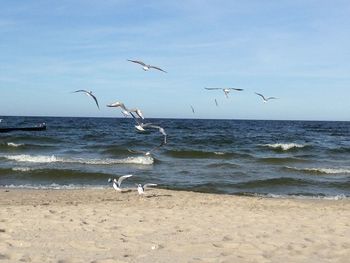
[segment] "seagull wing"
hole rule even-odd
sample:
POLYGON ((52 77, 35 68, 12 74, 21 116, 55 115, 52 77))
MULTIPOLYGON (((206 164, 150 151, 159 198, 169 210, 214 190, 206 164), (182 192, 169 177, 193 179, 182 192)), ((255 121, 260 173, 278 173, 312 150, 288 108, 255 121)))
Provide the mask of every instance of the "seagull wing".
POLYGON ((143 66, 147 66, 146 65, 144 62, 135 60, 126 60, 128 61, 139 64, 143 66))
POLYGON ((191 106, 192 112, 195 113, 195 111, 193 107, 194 106, 191 106))
POLYGON ((87 94, 93 98, 98 108, 99 109, 100 109, 99 106, 97 99, 92 93, 88 92, 87 94))
POLYGON ((205 87, 205 89, 210 90, 220 90, 222 88, 211 88, 205 87))
POLYGON ((278 99, 279 98, 273 97, 268 97, 266 100, 278 99))
POLYGON ((130 174, 129 175, 125 175, 120 177, 119 176, 118 183, 119 188, 120 186, 124 179, 125 180, 127 178, 134 176, 130 174))
POLYGON ((160 68, 155 66, 149 65, 149 68, 153 68, 157 70, 161 71, 165 73, 167 73, 167 72, 160 68))
POLYGON ((133 109, 129 109, 128 112, 130 113, 134 112, 139 118, 144 119, 144 117, 142 111, 139 109, 135 108, 133 109))
POLYGON ((229 88, 230 90, 243 91, 245 89, 237 88, 229 88))
POLYGON ((77 90, 72 93, 82 92, 88 93, 90 93, 86 90, 77 90))
POLYGON ((254 93, 263 98, 263 100, 267 100, 266 99, 263 95, 259 93, 254 93))
POLYGON ((154 187, 152 186, 157 186, 157 184, 149 183, 145 184, 143 187, 143 188, 154 187))
POLYGON ((217 107, 218 105, 218 103, 216 99, 215 98, 215 103, 217 107))

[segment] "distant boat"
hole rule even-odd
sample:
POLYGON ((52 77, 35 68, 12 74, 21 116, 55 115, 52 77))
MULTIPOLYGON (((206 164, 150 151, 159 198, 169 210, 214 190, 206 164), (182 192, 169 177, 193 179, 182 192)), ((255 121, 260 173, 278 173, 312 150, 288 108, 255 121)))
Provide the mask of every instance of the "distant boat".
POLYGON ((47 124, 43 123, 36 126, 28 127, 7 127, 9 128, 4 127, 0 127, 0 133, 2 133, 14 131, 42 131, 46 130, 46 125, 47 124))

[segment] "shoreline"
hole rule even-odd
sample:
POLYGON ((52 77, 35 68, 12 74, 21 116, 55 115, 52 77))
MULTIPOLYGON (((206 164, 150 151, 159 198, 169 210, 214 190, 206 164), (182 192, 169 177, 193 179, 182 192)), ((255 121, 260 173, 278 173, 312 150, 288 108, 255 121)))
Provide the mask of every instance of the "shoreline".
MULTIPOLYGON (((267 193, 269 194, 251 193, 228 193, 206 192, 197 191, 189 189, 174 189, 162 188, 158 187, 152 189, 155 190, 163 191, 180 192, 185 192, 197 194, 225 196, 230 196, 241 197, 270 199, 295 200, 328 200, 332 201, 349 200, 350 202, 350 197, 343 194, 333 195, 320 195, 316 196, 310 195, 297 195, 279 194, 275 194, 267 193)), ((69 185, 51 186, 30 186, 26 185, 24 186, 8 185, 5 186, 0 186, 0 191, 7 191, 5 190, 12 191, 63 191, 107 191, 112 189, 111 186, 95 186, 91 185, 85 186, 73 186, 69 185)), ((124 191, 128 191, 137 193, 136 187, 123 187, 124 191)))
POLYGON ((296 199, 287 199, 252 197, 154 189, 147 189, 145 197, 139 197, 136 191, 117 193, 112 189, 49 190, 15 189, 0 189, 0 255, 0 259, 4 262, 145 262, 278 262, 283 260, 289 262, 347 262, 350 255, 350 200, 296 199))

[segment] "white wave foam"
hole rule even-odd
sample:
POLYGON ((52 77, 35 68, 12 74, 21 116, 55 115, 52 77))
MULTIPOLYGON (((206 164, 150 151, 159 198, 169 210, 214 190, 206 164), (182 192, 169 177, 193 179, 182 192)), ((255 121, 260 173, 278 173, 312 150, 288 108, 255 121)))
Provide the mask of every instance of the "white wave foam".
POLYGON ((350 169, 348 168, 301 168, 286 166, 287 169, 298 171, 302 171, 309 172, 327 174, 350 174, 350 169))
POLYGON ((80 189, 103 189, 110 188, 107 186, 87 185, 79 185, 73 184, 65 185, 61 185, 54 183, 53 183, 49 185, 33 184, 28 184, 16 185, 10 184, 12 185, 7 185, 3 186, 4 188, 17 189, 48 189, 61 190, 65 189, 69 190, 80 189))
POLYGON ((284 151, 287 151, 291 149, 299 148, 303 148, 307 145, 298 144, 294 143, 277 143, 273 144, 267 144, 261 145, 267 147, 274 149, 280 149, 284 151))
POLYGON ((339 200, 350 199, 350 198, 343 194, 332 196, 315 196, 297 195, 292 195, 274 194, 254 194, 254 196, 259 197, 273 198, 284 199, 313 199, 332 200, 339 200))
POLYGON ((34 170, 28 167, 15 167, 11 169, 14 171, 27 172, 32 170, 34 170))
POLYGON ((226 153, 222 152, 214 152, 214 154, 219 155, 224 155, 226 153))
POLYGON ((23 144, 17 144, 12 142, 8 142, 7 145, 7 146, 14 147, 19 147, 25 145, 23 144))
POLYGON ((51 156, 45 156, 41 155, 35 156, 22 154, 20 155, 8 155, 3 157, 9 160, 13 160, 17 162, 42 163, 53 163, 57 162, 68 163, 76 163, 96 165, 101 165, 124 164, 136 164, 149 165, 153 164, 154 160, 153 158, 148 156, 130 157, 122 159, 84 159, 80 158, 78 159, 57 157, 53 155, 51 156))

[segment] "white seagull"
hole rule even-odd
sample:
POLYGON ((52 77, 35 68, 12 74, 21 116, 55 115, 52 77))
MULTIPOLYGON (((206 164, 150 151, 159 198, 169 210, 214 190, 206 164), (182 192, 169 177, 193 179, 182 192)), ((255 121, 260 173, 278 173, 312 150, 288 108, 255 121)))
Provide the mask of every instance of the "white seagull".
POLYGON ((137 108, 132 109, 128 109, 125 105, 124 103, 120 102, 116 102, 114 103, 108 104, 107 107, 120 107, 121 109, 122 114, 126 117, 130 116, 130 114, 139 125, 139 123, 137 119, 139 118, 144 119, 144 116, 141 110, 137 108))
POLYGON ((145 189, 149 187, 157 186, 157 184, 156 184, 149 183, 144 185, 138 184, 137 186, 137 190, 140 196, 141 195, 145 194, 145 189))
POLYGON ((128 58, 128 61, 139 64, 141 65, 144 71, 147 71, 153 68, 154 69, 161 71, 165 73, 168 73, 162 69, 158 67, 147 64, 143 63, 145 62, 134 60, 129 60, 128 58))
POLYGON ((164 137, 163 141, 157 146, 146 152, 141 151, 137 151, 128 149, 130 152, 135 153, 142 153, 146 155, 147 156, 151 154, 154 151, 166 144, 167 144, 167 134, 163 128, 157 125, 155 125, 151 123, 140 123, 139 121, 138 125, 135 125, 135 128, 139 131, 143 132, 147 132, 149 127, 150 128, 158 129, 159 131, 164 137))
POLYGON ((265 103, 266 103, 270 100, 275 99, 279 99, 275 97, 267 97, 267 98, 263 95, 259 93, 254 93, 256 94, 261 97, 262 97, 262 98, 264 102, 265 103))
POLYGON ((121 184, 126 178, 132 177, 132 176, 130 173, 129 175, 125 175, 118 178, 118 179, 117 181, 114 177, 113 181, 110 177, 108 180, 109 183, 113 182, 113 188, 117 191, 122 191, 121 184))
POLYGON ((78 91, 74 91, 73 93, 82 92, 86 94, 88 96, 89 96, 94 99, 95 102, 99 110, 99 105, 97 99, 92 93, 92 91, 82 90, 76 90, 78 91))
POLYGON ((125 103, 119 102, 113 102, 115 103, 108 104, 107 107, 120 107, 121 109, 122 114, 126 117, 129 116, 130 116, 130 112, 129 111, 124 104, 125 103))
MULTIPOLYGON (((137 108, 133 109, 130 109, 128 110, 131 115, 132 112, 136 113, 136 114, 139 118, 144 119, 144 116, 141 110, 137 108)), ((132 115, 134 118, 136 117, 132 114, 132 115)))
POLYGON ((229 94, 231 90, 239 91, 243 91, 245 89, 235 88, 207 88, 207 87, 204 89, 211 90, 222 90, 224 93, 226 97, 227 98, 228 98, 228 94, 229 94))

